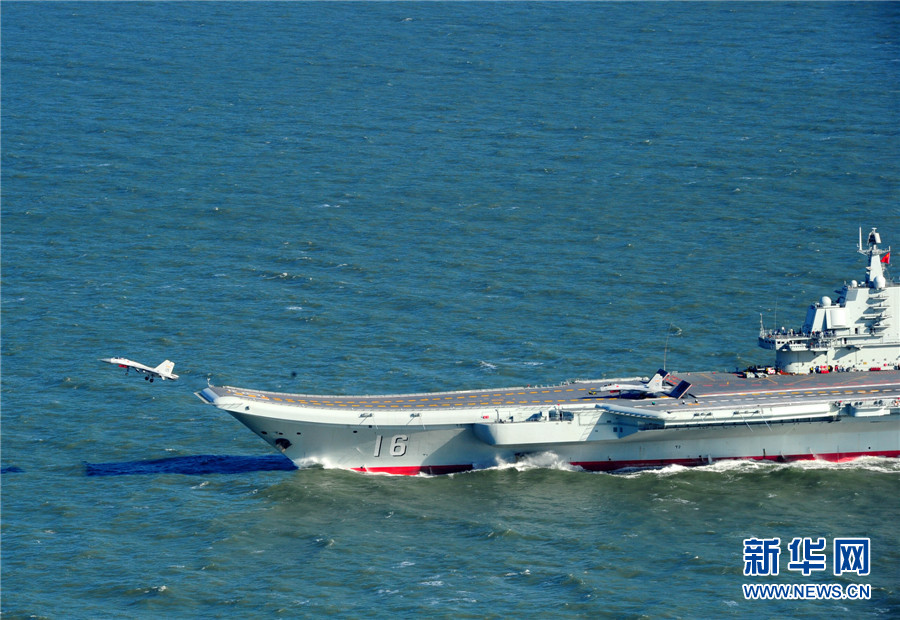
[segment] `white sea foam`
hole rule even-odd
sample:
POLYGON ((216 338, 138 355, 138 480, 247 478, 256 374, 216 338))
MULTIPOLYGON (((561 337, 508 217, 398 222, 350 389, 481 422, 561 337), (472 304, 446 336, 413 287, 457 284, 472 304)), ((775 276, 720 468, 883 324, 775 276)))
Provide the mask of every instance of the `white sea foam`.
POLYGON ((900 459, 872 456, 865 456, 844 462, 834 462, 819 460, 798 461, 787 463, 781 463, 774 465, 779 469, 822 470, 857 470, 884 473, 900 474, 900 459))
POLYGON ((523 456, 522 458, 515 461, 507 462, 501 462, 491 467, 483 468, 486 470, 505 470, 514 469, 521 472, 534 470, 545 469, 574 472, 578 471, 582 471, 581 468, 574 466, 562 459, 556 454, 552 452, 543 452, 523 456))
POLYGON ((632 470, 620 470, 615 473, 624 477, 657 476, 664 477, 683 474, 687 472, 698 472, 728 474, 788 470, 862 470, 883 473, 893 473, 900 474, 900 460, 881 457, 861 457, 850 461, 839 463, 821 460, 804 460, 785 463, 744 459, 719 460, 707 465, 688 467, 673 464, 660 468, 636 468, 632 470))

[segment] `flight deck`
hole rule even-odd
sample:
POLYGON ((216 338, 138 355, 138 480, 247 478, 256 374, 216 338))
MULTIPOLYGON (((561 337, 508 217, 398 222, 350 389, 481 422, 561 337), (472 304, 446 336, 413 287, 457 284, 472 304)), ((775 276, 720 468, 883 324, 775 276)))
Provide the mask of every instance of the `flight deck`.
POLYGON ((634 399, 618 398, 602 389, 610 380, 577 381, 549 386, 408 394, 355 396, 295 394, 228 387, 211 387, 218 396, 232 396, 275 404, 347 410, 374 409, 407 410, 461 409, 488 407, 508 407, 584 405, 590 402, 629 401, 629 405, 641 408, 664 409, 701 404, 708 406, 724 406, 760 402, 782 402, 792 400, 840 400, 881 395, 887 398, 900 397, 900 371, 887 371, 832 373, 799 375, 767 375, 757 378, 745 378, 735 373, 710 372, 706 373, 670 373, 668 382, 688 381, 691 389, 680 399, 663 396, 634 399))

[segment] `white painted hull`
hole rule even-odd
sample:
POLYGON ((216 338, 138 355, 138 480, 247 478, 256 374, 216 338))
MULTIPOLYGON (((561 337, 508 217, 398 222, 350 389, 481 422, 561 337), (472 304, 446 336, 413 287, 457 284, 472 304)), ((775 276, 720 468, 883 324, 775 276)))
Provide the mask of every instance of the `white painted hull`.
POLYGON ((812 460, 844 461, 866 455, 900 457, 900 404, 880 408, 877 415, 843 415, 822 402, 783 414, 783 420, 772 417, 789 409, 775 406, 773 415, 753 420, 749 412, 727 423, 686 423, 681 426, 663 427, 611 411, 598 411, 597 405, 576 409, 572 420, 499 423, 496 412, 523 420, 530 411, 517 408, 441 412, 453 420, 443 424, 411 416, 407 409, 392 416, 405 423, 389 423, 388 418, 364 417, 357 411, 327 411, 330 422, 322 421, 320 412, 290 406, 254 403, 249 413, 236 403, 222 408, 301 467, 317 464, 327 467, 397 474, 444 473, 489 467, 547 453, 559 460, 590 470, 610 471, 636 467, 659 467, 669 464, 700 465, 723 459, 812 460), (504 432, 493 438, 491 429, 504 432))

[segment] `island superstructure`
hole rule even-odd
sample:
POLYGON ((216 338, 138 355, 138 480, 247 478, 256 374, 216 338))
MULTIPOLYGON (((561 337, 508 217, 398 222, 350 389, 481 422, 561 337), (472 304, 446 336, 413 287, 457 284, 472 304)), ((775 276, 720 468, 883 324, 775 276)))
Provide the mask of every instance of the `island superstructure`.
POLYGON ((838 297, 834 302, 829 296, 823 296, 819 302, 809 306, 804 324, 798 329, 760 330, 759 346, 776 351, 775 367, 785 372, 794 373, 827 370, 877 370, 895 366, 900 355, 900 284, 886 279, 885 268, 890 262, 890 248, 880 249, 880 235, 874 228, 867 237, 867 246, 863 247, 861 230, 858 249, 868 260, 865 280, 861 282, 853 280, 837 291, 838 297))
POLYGON ((212 385, 196 394, 204 401, 226 411, 299 466, 312 465, 397 474, 450 473, 535 458, 556 460, 589 470, 609 471, 635 467, 657 467, 669 464, 700 465, 724 459, 782 460, 813 459, 840 461, 866 456, 900 457, 900 338, 897 320, 900 285, 887 278, 890 250, 879 249, 880 237, 873 228, 862 251, 869 259, 865 283, 850 282, 835 303, 825 299, 810 308, 805 324, 796 331, 761 332, 760 346, 776 350, 775 371, 743 376, 733 373, 664 373, 664 382, 677 388, 648 393, 646 398, 628 399, 614 396, 609 385, 633 380, 578 381, 553 386, 378 396, 325 396, 283 393, 212 385))

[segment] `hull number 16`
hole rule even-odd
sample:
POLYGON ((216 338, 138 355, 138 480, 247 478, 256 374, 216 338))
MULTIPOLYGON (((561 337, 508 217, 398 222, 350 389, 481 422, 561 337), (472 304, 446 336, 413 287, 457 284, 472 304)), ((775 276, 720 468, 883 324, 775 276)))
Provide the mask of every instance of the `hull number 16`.
MULTIPOLYGON (((391 456, 400 457, 405 455, 407 448, 408 435, 396 435, 390 441, 389 450, 391 456)), ((377 457, 381 456, 383 440, 383 436, 377 434, 375 443, 374 456, 377 457)))

